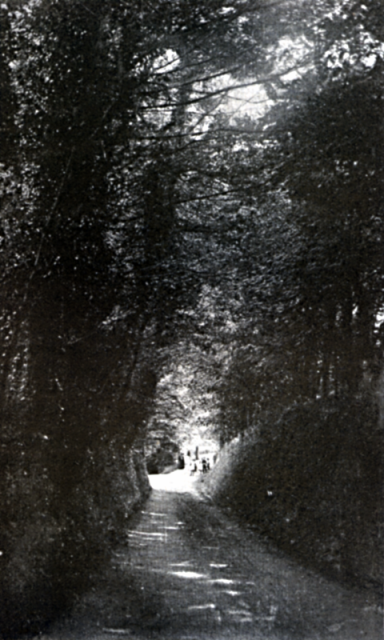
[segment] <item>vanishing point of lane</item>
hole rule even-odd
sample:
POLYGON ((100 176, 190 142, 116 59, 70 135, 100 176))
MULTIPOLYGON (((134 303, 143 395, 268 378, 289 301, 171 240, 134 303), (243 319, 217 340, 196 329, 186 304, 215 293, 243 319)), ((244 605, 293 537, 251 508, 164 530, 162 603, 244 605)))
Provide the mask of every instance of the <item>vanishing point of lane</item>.
POLYGON ((201 497, 186 470, 150 477, 154 489, 149 500, 129 531, 129 551, 114 559, 119 569, 133 575, 136 586, 151 605, 147 616, 138 617, 133 610, 127 620, 127 628, 136 633, 148 632, 166 638, 244 638, 326 640, 333 638, 339 640, 375 639, 383 638, 382 621, 378 605, 373 596, 344 588, 300 566, 280 553, 267 548, 253 532, 244 530, 223 512, 201 497))
MULTIPOLYGON (((151 476, 152 493, 144 508, 131 519, 128 533, 128 546, 122 546, 114 556, 109 575, 77 608, 83 625, 74 624, 71 636, 107 640, 115 636, 140 639, 209 640, 379 640, 383 639, 382 608, 374 595, 344 587, 300 566, 282 553, 270 548, 253 532, 240 527, 233 519, 201 496, 187 471, 178 471, 165 475, 151 476)), ((60 639, 65 640, 66 634, 60 632, 60 639)))

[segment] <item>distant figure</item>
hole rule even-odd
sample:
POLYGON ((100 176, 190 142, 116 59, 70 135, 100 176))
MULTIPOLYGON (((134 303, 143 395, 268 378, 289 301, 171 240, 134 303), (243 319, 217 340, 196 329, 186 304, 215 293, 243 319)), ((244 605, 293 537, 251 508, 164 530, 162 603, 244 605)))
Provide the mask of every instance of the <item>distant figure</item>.
POLYGON ((184 455, 183 453, 180 453, 178 457, 178 467, 179 469, 183 469, 185 468, 185 464, 184 455))
POLYGON ((208 464, 206 458, 203 458, 202 461, 202 472, 205 473, 208 471, 208 464))

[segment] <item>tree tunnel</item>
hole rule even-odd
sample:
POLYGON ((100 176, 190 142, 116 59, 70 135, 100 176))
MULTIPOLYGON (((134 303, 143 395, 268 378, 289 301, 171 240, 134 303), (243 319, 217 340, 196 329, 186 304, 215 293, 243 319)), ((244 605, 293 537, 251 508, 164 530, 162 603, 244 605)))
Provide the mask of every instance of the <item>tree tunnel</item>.
POLYGON ((0 620, 5 638, 38 631, 68 608, 115 549, 134 510, 150 495, 143 448, 158 432, 181 445, 193 442, 193 434, 212 440, 225 452, 211 489, 215 500, 232 508, 286 550, 377 589, 381 579, 379 565, 382 540, 382 460, 383 232, 382 209, 383 167, 383 7, 378 0, 313 2, 176 1, 8 0, 0 6, 2 46, 0 54, 0 228, 1 292, 0 315, 0 620))

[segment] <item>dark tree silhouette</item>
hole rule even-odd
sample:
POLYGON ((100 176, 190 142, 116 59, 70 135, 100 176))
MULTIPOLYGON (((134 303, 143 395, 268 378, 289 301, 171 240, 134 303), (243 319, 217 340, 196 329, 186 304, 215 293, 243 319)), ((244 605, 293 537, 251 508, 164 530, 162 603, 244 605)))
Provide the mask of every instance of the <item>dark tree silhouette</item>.
MULTIPOLYGON (((148 491, 141 450, 147 424, 154 408, 157 380, 180 338, 190 335, 204 352, 216 344, 222 403, 221 437, 223 441, 260 423, 267 426, 265 440, 287 443, 278 427, 287 418, 297 442, 288 453, 308 444, 304 415, 307 410, 327 432, 351 414, 345 408, 351 397, 367 405, 365 448, 336 429, 334 438, 316 439, 310 454, 324 461, 326 446, 347 450, 348 468, 338 481, 343 488, 360 468, 362 504, 368 486, 378 509, 377 476, 367 471, 377 440, 373 392, 382 360, 375 323, 382 305, 381 218, 382 148, 379 2, 356 3, 348 9, 341 0, 323 3, 196 1, 49 0, 33 3, 11 0, 1 6, 0 84, 2 96, 0 131, 1 244, 0 369, 1 446, 0 619, 6 635, 35 631, 73 601, 123 532, 127 516, 148 491), (266 89, 269 109, 262 120, 236 119, 224 102, 231 89, 253 85, 266 89), (199 318, 208 291, 215 300, 215 313, 199 318), (286 54, 283 38, 289 38, 297 57, 286 54), (221 355, 231 341, 231 356, 221 355)), ((280 479, 282 464, 273 445, 268 450, 280 479)), ((350 515, 338 519, 340 531, 350 515)), ((362 433, 357 421, 350 433, 362 433)), ((358 505, 353 514, 364 519, 358 505)), ((369 515, 371 531, 377 521, 369 515)))

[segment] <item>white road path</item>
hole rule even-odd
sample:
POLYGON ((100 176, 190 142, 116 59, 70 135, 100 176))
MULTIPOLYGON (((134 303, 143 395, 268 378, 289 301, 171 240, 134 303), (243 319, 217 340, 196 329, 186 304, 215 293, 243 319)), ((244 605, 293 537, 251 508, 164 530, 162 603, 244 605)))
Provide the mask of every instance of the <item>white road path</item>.
POLYGON ((383 640, 383 633, 381 604, 374 595, 345 587, 302 567, 282 553, 263 543, 254 532, 245 530, 230 517, 201 497, 187 471, 176 471, 170 474, 151 477, 153 492, 145 506, 132 520, 128 532, 128 545, 123 545, 115 555, 109 573, 94 591, 85 597, 74 612, 73 617, 49 636, 50 640, 65 640, 70 637, 105 640, 115 636, 140 639, 203 640, 383 640))

